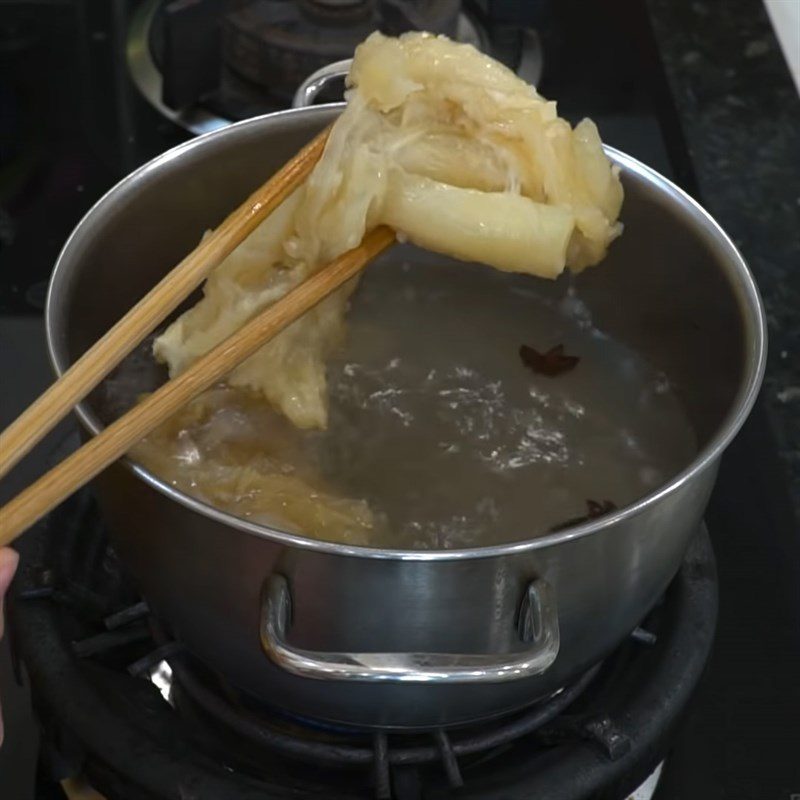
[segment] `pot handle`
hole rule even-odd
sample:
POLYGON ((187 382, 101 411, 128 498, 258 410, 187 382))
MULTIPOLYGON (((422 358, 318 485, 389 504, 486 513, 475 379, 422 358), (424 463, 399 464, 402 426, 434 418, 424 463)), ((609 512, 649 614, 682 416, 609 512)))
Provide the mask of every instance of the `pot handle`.
POLYGON ((454 684, 469 683, 493 683, 521 679, 541 674, 554 662, 559 650, 559 626, 552 590, 544 579, 536 579, 528 585, 523 599, 518 628, 520 639, 530 645, 523 650, 504 654, 392 653, 356 653, 318 652, 292 647, 285 638, 291 617, 291 600, 287 581, 282 575, 273 575, 268 579, 264 600, 261 630, 262 647, 272 662, 286 671, 304 678, 353 681, 454 684))
POLYGON ((300 108, 313 105, 314 100, 327 83, 334 79, 346 76, 350 69, 353 59, 345 59, 324 66, 311 74, 303 81, 295 93, 292 102, 292 108, 300 108))

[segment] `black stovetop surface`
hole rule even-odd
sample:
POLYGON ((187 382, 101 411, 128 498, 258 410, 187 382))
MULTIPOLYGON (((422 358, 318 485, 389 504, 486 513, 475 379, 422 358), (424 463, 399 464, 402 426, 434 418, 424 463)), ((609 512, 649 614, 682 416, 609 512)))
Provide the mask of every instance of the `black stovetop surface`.
MULTIPOLYGON (((7 423, 49 380, 41 321, 47 279, 60 248, 72 228, 99 196, 132 169, 187 136, 161 117, 141 98, 128 76, 124 55, 126 27, 135 2, 26 1, 3 4, 0 16, 0 375, 15 375, 0 391, 0 422, 7 423)), ((797 722, 800 716, 800 542, 797 521, 798 496, 790 491, 785 461, 797 462, 796 443, 786 438, 796 428, 797 412, 776 407, 771 397, 761 401, 725 457, 706 521, 718 561, 720 596, 718 632, 709 667, 669 759, 658 798, 787 798, 800 791, 800 761, 797 757, 797 722)), ((690 89, 681 82, 681 65, 697 62, 685 56, 686 42, 703 42, 702 56, 714 64, 738 63, 740 53, 732 52, 733 9, 750 35, 776 48, 758 0, 717 3, 617 1, 606 4, 562 0, 552 4, 544 34, 545 66, 541 92, 557 98, 566 117, 593 116, 605 140, 669 175, 723 217, 741 197, 727 182, 707 179, 707 165, 686 142, 702 134, 704 99, 710 96, 701 73, 690 73, 690 89)), ((730 229, 732 237, 753 243, 758 279, 767 298, 775 295, 774 274, 759 256, 770 233, 770 219, 758 219, 759 232, 730 229)), ((69 424, 32 456, 0 490, 2 498, 42 467, 72 434, 69 424)), ((753 104, 784 93, 788 74, 757 86, 740 87, 739 100, 752 115, 753 104)), ((796 95, 772 114, 773 126, 794 126, 796 95)), ((766 195, 774 175, 747 170, 754 191, 766 195)), ((778 308, 781 342, 796 336, 797 326, 778 308)), ((719 119, 724 133, 748 119, 744 112, 719 119)), ((790 254, 790 245, 776 239, 777 252, 790 254)), ((7 747, 13 748, 14 730, 9 730, 7 747)), ((795 126, 783 138, 798 137, 795 126)), ((767 377, 780 374, 781 363, 767 377)))

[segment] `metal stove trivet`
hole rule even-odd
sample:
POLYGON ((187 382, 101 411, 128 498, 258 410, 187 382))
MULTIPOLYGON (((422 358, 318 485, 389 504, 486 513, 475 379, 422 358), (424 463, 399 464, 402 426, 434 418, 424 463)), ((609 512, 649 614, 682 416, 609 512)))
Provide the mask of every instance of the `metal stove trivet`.
POLYGON ((710 648, 716 616, 716 583, 713 557, 706 533, 701 532, 692 545, 682 569, 660 605, 614 655, 542 704, 504 719, 451 731, 435 730, 422 734, 353 731, 289 718, 255 705, 192 661, 177 642, 167 640, 132 589, 85 495, 38 531, 37 554, 20 577, 11 620, 16 650, 28 669, 37 711, 44 725, 47 761, 55 779, 82 774, 110 800, 242 800, 294 798, 465 798, 502 797, 512 800, 540 796, 555 800, 626 797, 638 787, 636 799, 651 797, 671 732, 698 679, 710 648))

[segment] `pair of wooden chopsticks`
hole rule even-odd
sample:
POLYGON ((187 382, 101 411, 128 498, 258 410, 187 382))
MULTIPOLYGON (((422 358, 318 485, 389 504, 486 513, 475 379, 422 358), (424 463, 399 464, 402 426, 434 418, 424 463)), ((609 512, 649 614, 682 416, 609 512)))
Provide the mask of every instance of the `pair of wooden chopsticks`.
MULTIPOLYGON (((394 231, 381 226, 367 235, 359 246, 340 256, 242 327, 178 377, 172 379, 0 509, 0 546, 5 545, 130 449, 136 443, 193 398, 214 384, 278 333, 364 268, 368 262, 395 241, 394 231)), ((325 129, 243 204, 161 281, 18 418, 0 436, 0 478, 5 474, 191 293, 285 198, 304 181, 322 154, 330 129, 325 129)))

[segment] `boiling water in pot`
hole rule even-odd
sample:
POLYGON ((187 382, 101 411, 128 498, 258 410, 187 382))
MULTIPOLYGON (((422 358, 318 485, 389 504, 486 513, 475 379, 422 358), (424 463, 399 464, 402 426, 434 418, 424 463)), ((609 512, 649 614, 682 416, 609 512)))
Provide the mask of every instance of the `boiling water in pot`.
MULTIPOLYGON (((203 414, 186 413, 135 450, 135 458, 179 488, 242 516, 321 538, 394 548, 450 548, 479 546, 534 537, 596 509, 624 506, 661 485, 689 462, 697 449, 694 434, 667 378, 629 348, 593 327, 588 310, 572 287, 557 298, 538 280, 500 274, 481 267, 446 262, 435 265, 398 263, 371 266, 351 303, 347 343, 329 366, 330 421, 327 431, 299 431, 258 399, 225 387, 207 394, 203 414), (523 363, 519 351, 523 343, 543 352, 561 344, 566 354, 580 358, 575 367, 554 376, 539 374, 523 363)), ((119 414, 140 391, 153 387, 153 361, 145 350, 129 359, 105 386, 106 410, 119 414)))

